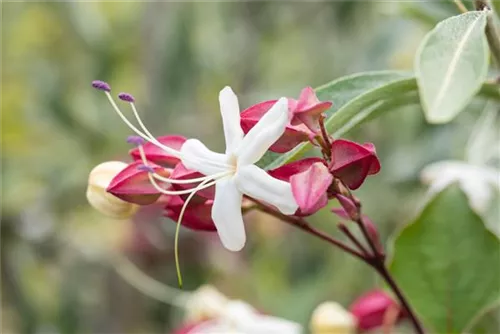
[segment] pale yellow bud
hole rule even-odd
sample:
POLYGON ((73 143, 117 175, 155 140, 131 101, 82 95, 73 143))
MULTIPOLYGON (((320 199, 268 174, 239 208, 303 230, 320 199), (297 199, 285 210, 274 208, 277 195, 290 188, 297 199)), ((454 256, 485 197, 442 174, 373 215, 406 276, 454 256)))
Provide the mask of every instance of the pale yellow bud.
POLYGON ((203 285, 195 291, 192 294, 189 298, 186 305, 186 322, 197 322, 205 320, 219 318, 224 312, 229 302, 228 298, 222 294, 212 286, 208 285, 203 285))
POLYGON ((340 304, 333 302, 324 302, 317 307, 313 312, 310 323, 311 334, 354 334, 356 331, 356 320, 353 315, 343 308, 340 304))
POLYGON ((138 205, 124 201, 107 192, 106 189, 114 177, 125 168, 128 167, 126 163, 118 161, 109 161, 97 165, 90 173, 88 181, 88 186, 86 194, 88 200, 91 205, 100 212, 109 217, 117 219, 124 219, 132 216, 138 210, 138 205))

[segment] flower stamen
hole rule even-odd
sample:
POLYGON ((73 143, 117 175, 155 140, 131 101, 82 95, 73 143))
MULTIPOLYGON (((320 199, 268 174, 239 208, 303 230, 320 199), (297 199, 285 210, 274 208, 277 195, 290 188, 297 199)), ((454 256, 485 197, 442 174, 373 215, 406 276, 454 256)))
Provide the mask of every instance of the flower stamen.
POLYGON ((191 193, 187 198, 181 209, 175 233, 174 246, 174 254, 179 287, 182 288, 182 276, 180 270, 179 256, 178 249, 178 243, 180 228, 185 211, 189 203, 196 193, 198 191, 207 187, 208 185, 205 183, 212 184, 207 182, 210 180, 208 179, 199 184, 191 193))
MULTIPOLYGON (((139 152, 143 165, 138 167, 139 168, 144 170, 148 172, 154 178, 160 181, 173 184, 189 184, 204 181, 208 179, 216 180, 229 174, 228 172, 222 172, 214 174, 209 176, 205 176, 196 178, 182 180, 169 178, 162 176, 155 172, 153 168, 149 165, 142 145, 139 145, 138 148, 139 152)), ((154 183, 153 186, 158 185, 153 179, 152 183, 154 183)))
MULTIPOLYGON (((171 148, 161 143, 151 134, 142 121, 134 104, 135 98, 131 94, 125 93, 121 93, 117 96, 123 101, 130 103, 134 115, 142 130, 141 131, 131 123, 117 105, 110 93, 111 89, 108 83, 97 80, 92 82, 93 87, 104 92, 113 108, 125 124, 137 134, 145 140, 155 145, 159 148, 179 159, 186 159, 182 155, 180 151, 171 148)), ((200 162, 224 169, 230 167, 226 164, 223 164, 198 158, 196 160, 200 162)))

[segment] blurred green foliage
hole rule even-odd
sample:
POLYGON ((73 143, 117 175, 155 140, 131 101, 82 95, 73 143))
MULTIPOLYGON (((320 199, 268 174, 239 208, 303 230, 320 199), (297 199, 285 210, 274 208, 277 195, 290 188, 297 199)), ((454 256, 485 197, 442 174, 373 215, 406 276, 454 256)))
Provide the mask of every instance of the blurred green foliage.
MULTIPOLYGON (((131 221, 109 221, 92 210, 85 200, 86 179, 91 168, 104 160, 128 160, 125 139, 130 133, 112 111, 105 98, 89 86, 93 78, 108 81, 113 88, 134 93, 146 122, 154 134, 176 133, 202 139, 214 148, 222 148, 221 123, 218 114, 217 94, 224 85, 232 85, 243 107, 280 94, 295 97, 305 85, 317 86, 343 75, 366 70, 412 69, 413 55, 424 33, 440 19, 458 13, 452 3, 340 2, 300 3, 268 2, 218 3, 122 2, 11 2, 2 4, 2 182, 2 333, 167 333, 179 323, 181 310, 145 296, 122 280, 110 264, 117 253, 131 258, 147 274, 173 287, 176 283, 172 251, 174 223, 145 215, 131 221)), ((378 279, 363 264, 269 217, 253 214, 248 216, 249 243, 243 252, 235 254, 224 251, 215 238, 183 230, 181 242, 181 261, 187 289, 194 289, 201 283, 211 283, 233 298, 244 299, 267 312, 307 324, 312 309, 323 300, 335 300, 347 306, 355 297, 378 284, 378 279)), ((429 161, 462 157, 463 144, 485 101, 477 100, 454 122, 445 126, 429 126, 424 122, 420 108, 410 107, 388 114, 349 133, 350 138, 376 143, 383 167, 382 173, 370 179, 358 194, 365 206, 365 211, 378 225, 385 240, 396 227, 411 220, 422 201, 423 188, 418 183, 418 172, 429 161)), ((313 223, 335 234, 335 220, 326 209, 311 219, 313 223)), ((489 316, 483 327, 498 326, 498 318, 489 316)))

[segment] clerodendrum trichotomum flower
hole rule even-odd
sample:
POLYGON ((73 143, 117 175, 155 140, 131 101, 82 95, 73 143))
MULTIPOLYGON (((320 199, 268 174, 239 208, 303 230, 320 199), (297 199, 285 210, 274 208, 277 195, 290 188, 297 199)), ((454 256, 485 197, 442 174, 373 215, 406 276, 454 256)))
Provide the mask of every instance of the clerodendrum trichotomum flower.
POLYGON ((105 92, 112 106, 125 123, 140 137, 180 160, 185 167, 205 175, 192 179, 177 179, 166 177, 157 173, 147 160, 140 143, 139 148, 143 162, 143 169, 147 170, 150 182, 160 193, 167 195, 188 195, 180 212, 178 222, 180 224, 187 206, 195 194, 200 190, 215 186, 215 193, 211 215, 223 244, 228 250, 239 251, 244 245, 246 239, 241 210, 243 194, 273 206, 284 214, 294 214, 298 206, 293 196, 290 183, 274 178, 255 164, 269 148, 284 132, 289 121, 288 110, 288 102, 286 98, 279 99, 273 106, 245 136, 241 128, 238 99, 230 87, 225 87, 220 93, 219 97, 226 147, 225 153, 217 153, 210 150, 199 140, 191 139, 185 141, 179 151, 163 144, 154 137, 144 125, 136 109, 133 96, 123 93, 118 95, 120 99, 129 103, 139 127, 134 126, 119 108, 111 96, 109 84, 99 81, 94 81, 92 86, 105 92), (171 184, 192 184, 197 183, 193 188, 178 190, 171 190, 171 184))

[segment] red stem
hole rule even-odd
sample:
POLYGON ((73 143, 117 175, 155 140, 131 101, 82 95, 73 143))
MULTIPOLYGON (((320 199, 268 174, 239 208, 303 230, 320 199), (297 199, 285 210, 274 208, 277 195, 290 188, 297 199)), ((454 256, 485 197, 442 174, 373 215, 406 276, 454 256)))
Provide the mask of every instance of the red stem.
MULTIPOLYGON (((407 314, 414 327, 417 334, 424 334, 423 328, 404 295, 385 265, 385 254, 378 250, 368 232, 361 218, 356 221, 368 242, 374 253, 370 255, 365 255, 357 251, 351 247, 338 240, 331 237, 325 233, 312 227, 302 218, 284 215, 268 207, 258 203, 258 209, 280 219, 285 222, 327 242, 358 258, 376 270, 389 286, 394 293, 407 314)), ((362 247, 359 241, 349 232, 348 236, 352 241, 351 237, 356 240, 355 244, 362 247)), ((360 214, 360 206, 358 210, 360 214)), ((342 227, 341 230, 345 233, 342 227)))
POLYGON ((325 233, 310 226, 304 219, 296 217, 284 215, 270 208, 263 205, 258 205, 260 210, 280 219, 285 222, 306 232, 332 244, 350 254, 366 262, 365 256, 341 241, 331 237, 325 233))
POLYGON ((358 247, 358 249, 362 252, 366 259, 370 254, 368 251, 361 243, 352 233, 345 224, 341 223, 338 226, 339 230, 344 233, 349 240, 358 247))

